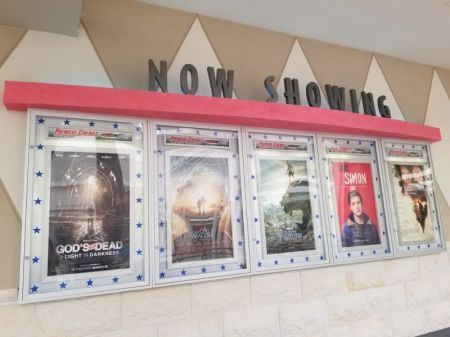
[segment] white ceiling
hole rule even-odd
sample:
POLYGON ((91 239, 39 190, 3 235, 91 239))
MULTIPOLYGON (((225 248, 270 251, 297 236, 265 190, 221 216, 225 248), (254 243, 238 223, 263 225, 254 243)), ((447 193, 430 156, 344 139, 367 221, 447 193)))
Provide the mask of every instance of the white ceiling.
POLYGON ((393 56, 421 63, 450 68, 450 0, 221 0, 140 0, 144 2, 200 14, 289 34, 393 56))

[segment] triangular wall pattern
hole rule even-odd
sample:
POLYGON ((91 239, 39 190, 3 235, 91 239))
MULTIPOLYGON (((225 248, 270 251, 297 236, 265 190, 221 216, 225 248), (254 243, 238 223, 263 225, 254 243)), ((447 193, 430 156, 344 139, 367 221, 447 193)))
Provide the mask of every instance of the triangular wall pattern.
MULTIPOLYGON (((286 77, 298 79, 299 83, 301 100, 301 105, 307 105, 306 91, 306 87, 309 82, 317 82, 313 72, 297 39, 295 40, 289 56, 280 78, 278 83, 277 90, 279 96, 278 101, 280 103, 285 103, 286 101, 284 95, 284 83, 283 79, 286 77)), ((321 108, 329 108, 329 106, 322 90, 321 91, 321 95, 322 99, 321 104, 321 108)))
POLYGON ((450 99, 450 70, 441 68, 437 68, 436 70, 440 79, 441 79, 443 85, 446 90, 448 96, 450 99))
POLYGON ((241 99, 259 100, 265 101, 268 95, 264 87, 264 80, 267 76, 272 75, 278 80, 289 54, 294 38, 288 35, 269 31, 257 28, 201 16, 200 20, 210 41, 219 59, 226 70, 235 70, 235 76, 234 86, 237 96, 241 99))
POLYGON ((197 95, 212 96, 209 79, 207 71, 207 67, 212 66, 214 69, 223 68, 203 29, 198 19, 196 18, 193 24, 176 55, 168 71, 168 91, 172 93, 182 93, 180 86, 180 71, 185 64, 190 64, 194 65, 198 72, 199 84, 197 95))
MULTIPOLYGON (((77 38, 56 34, 33 31, 28 31, 19 44, 0 69, 0 96, 3 96, 3 86, 5 80, 16 80, 57 83, 111 87, 111 83, 97 55, 84 30, 80 30, 77 38)), ((26 113, 8 112, 1 102, 0 104, 0 144, 9 144, 1 147, 1 158, 8 158, 8 165, 0 165, 0 174, 16 208, 21 210, 22 204, 22 189, 24 177, 23 173, 25 167, 23 150, 25 149, 26 129, 26 113)))
POLYGON ((437 188, 437 197, 439 205, 440 215, 441 220, 444 233, 445 240, 448 242, 450 239, 450 209, 449 205, 442 192, 439 184, 436 184, 437 188))
MULTIPOLYGON (((363 90, 366 92, 370 92, 373 94, 375 103, 377 98, 382 95, 386 96, 385 104, 389 106, 391 114, 391 118, 399 120, 405 120, 402 113, 392 92, 379 66, 375 57, 373 57, 370 66, 365 85, 363 90)), ((359 109, 360 113, 363 113, 363 107, 362 102, 360 102, 359 109)), ((377 115, 379 115, 379 112, 377 108, 377 115)))
POLYGON ((1 179, 0 180, 0 260, 0 266, 2 266, 2 276, 0 279, 0 289, 18 288, 20 254, 21 240, 21 222, 16 210, 13 205, 5 188, 1 179))
POLYGON ((376 55, 377 60, 388 83, 406 120, 410 122, 420 123, 424 123, 431 82, 433 74, 433 68, 427 65, 423 65, 383 55, 376 55))
POLYGON ((299 38, 300 44, 309 63, 324 93, 326 84, 341 86, 346 87, 346 109, 351 112, 351 107, 350 98, 348 92, 351 89, 355 89, 358 95, 363 88, 367 75, 372 57, 371 53, 354 49, 334 45, 304 38, 299 38))
POLYGON ((103 64, 115 87, 148 90, 148 60, 152 58, 159 67, 160 60, 165 60, 170 65, 194 20, 196 15, 179 11, 150 5, 136 1, 110 0, 92 0, 83 2, 82 21, 103 64))
POLYGON ((440 128, 442 137, 441 141, 431 144, 432 155, 433 155, 434 168, 437 180, 441 186, 442 192, 448 203, 450 202, 450 158, 448 150, 450 147, 450 101, 442 84, 436 72, 434 72, 426 116, 425 124, 440 128))
POLYGON ((0 68, 4 62, 14 49, 23 37, 26 32, 26 29, 15 27, 0 25, 0 68))

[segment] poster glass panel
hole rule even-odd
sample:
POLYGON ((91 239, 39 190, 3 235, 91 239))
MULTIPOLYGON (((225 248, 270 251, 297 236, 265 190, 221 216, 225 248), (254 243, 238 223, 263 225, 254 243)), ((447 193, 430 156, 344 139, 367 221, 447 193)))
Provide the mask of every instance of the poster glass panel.
POLYGON ((332 138, 322 138, 322 148, 323 154, 322 161, 324 165, 323 169, 328 203, 328 216, 330 224, 330 232, 335 260, 341 262, 353 260, 373 259, 392 254, 389 242, 389 235, 386 225, 386 215, 384 209, 381 177, 378 165, 376 142, 372 140, 332 138))
POLYGON ((322 226, 323 217, 321 213, 319 183, 316 160, 314 138, 310 136, 256 132, 249 132, 247 138, 250 172, 248 172, 250 184, 251 220, 254 238, 252 243, 256 258, 254 262, 256 271, 297 267, 328 263, 325 239, 322 226))
POLYGON ((443 243, 437 206, 434 176, 431 165, 428 145, 397 142, 384 142, 384 153, 386 161, 386 167, 388 174, 388 181, 391 189, 393 214, 395 214, 395 236, 398 249, 400 253, 407 254, 411 252, 424 252, 443 249, 443 243))
POLYGON ((83 292, 92 292, 129 286, 147 285, 149 279, 145 269, 145 254, 146 238, 144 203, 145 190, 144 175, 144 125, 142 121, 124 122, 111 120, 74 118, 70 115, 44 114, 31 114, 30 160, 29 181, 27 199, 25 256, 24 261, 25 279, 23 287, 24 299, 30 301, 56 296, 63 297, 83 292))
POLYGON ((247 272, 247 259, 245 245, 245 234, 240 179, 241 175, 239 141, 239 133, 235 130, 228 130, 162 125, 157 125, 156 130, 156 148, 154 152, 157 175, 156 180, 156 196, 155 200, 157 212, 156 257, 158 268, 156 278, 158 283, 181 281, 198 278, 215 277, 230 274, 247 272))

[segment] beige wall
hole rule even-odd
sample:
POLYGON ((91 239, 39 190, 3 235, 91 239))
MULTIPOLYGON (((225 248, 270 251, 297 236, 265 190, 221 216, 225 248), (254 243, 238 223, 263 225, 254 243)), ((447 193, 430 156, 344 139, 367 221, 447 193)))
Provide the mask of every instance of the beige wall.
MULTIPOLYGON (((180 64, 193 63, 202 68, 212 65, 236 70, 235 96, 239 98, 265 100, 262 78, 272 73, 280 80, 281 75, 300 79, 301 86, 310 81, 342 85, 359 90, 368 90, 377 95, 386 94, 394 118, 442 127, 443 141, 432 148, 434 159, 440 168, 436 170, 439 187, 439 199, 447 239, 450 239, 450 185, 446 174, 450 169, 447 143, 450 139, 450 71, 356 50, 185 13, 151 6, 137 2, 114 0, 85 0, 82 15, 83 26, 77 38, 33 31, 24 32, 0 26, 0 37, 9 42, 0 46, 0 91, 2 95, 5 80, 20 80, 145 89, 147 84, 147 59, 167 60, 173 74, 180 64)), ((45 304, 18 306, 9 302, 14 290, 0 290, 0 331, 6 336, 91 336, 104 333, 108 336, 326 336, 369 336, 372 330, 384 336, 408 336, 450 325, 450 289, 450 267, 447 252, 437 255, 314 270, 299 271, 174 287, 45 304), (58 322, 64 322, 63 331, 58 322)), ((9 111, 0 103, 0 145, 0 158, 8 158, 0 164, 0 177, 5 187, 0 189, 0 260, 1 266, 0 289, 17 288, 20 250, 20 223, 16 210, 21 210, 24 169, 25 114, 9 111)), ((209 84, 201 79, 200 94, 209 95, 209 84)), ((176 76, 171 76, 169 91, 177 92, 176 76)))

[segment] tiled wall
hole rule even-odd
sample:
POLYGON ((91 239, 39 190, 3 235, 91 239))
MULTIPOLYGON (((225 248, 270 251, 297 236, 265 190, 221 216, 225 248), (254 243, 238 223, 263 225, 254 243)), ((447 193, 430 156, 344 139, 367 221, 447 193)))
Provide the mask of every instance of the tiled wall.
MULTIPOLYGON (((0 336, 192 336, 414 336, 420 333, 450 326, 450 267, 448 253, 347 266, 323 268, 233 279, 33 305, 18 305, 13 302, 18 281, 18 269, 20 250, 20 222, 16 210, 21 210, 24 167, 24 148, 26 132, 25 114, 7 111, 0 102, 0 188, 0 243, 0 311, 0 336)), ((234 97, 242 99, 265 100, 263 80, 267 75, 276 75, 277 89, 283 98, 282 77, 298 78, 302 89, 311 80, 323 85, 329 83, 386 96, 393 118, 441 127, 443 141, 432 145, 441 211, 448 240, 450 236, 450 185, 448 149, 450 145, 450 70, 442 69, 284 34, 276 33, 188 13, 151 6, 138 1, 106 0, 85 0, 78 38, 0 26, 0 96, 6 79, 141 89, 147 89, 147 59, 167 60, 169 64, 169 92, 179 92, 179 70, 184 63, 193 63, 199 71, 199 94, 211 96, 205 67, 210 66, 235 70, 234 97)))
POLYGON ((354 265, 286 272, 177 286, 77 299, 27 305, 19 305, 14 302, 14 292, 10 290, 0 291, 0 336, 73 337, 89 336, 128 337, 177 337, 186 336, 223 337, 254 336, 319 337, 378 336, 414 336, 450 326, 450 274, 449 251, 434 255, 382 261, 354 265))

